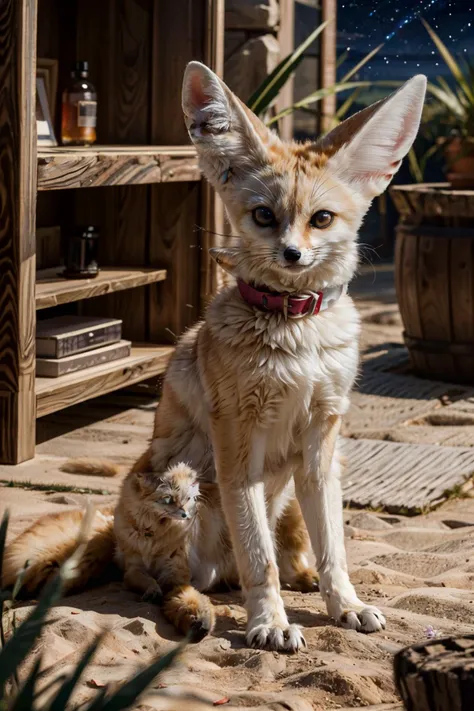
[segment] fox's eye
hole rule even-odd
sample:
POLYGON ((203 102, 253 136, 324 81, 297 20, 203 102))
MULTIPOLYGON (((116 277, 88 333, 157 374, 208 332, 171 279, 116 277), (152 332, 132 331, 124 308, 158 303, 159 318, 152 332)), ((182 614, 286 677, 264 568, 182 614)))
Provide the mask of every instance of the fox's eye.
POLYGON ((258 207, 253 210, 252 215, 253 219, 257 225, 262 227, 266 227, 274 225, 276 221, 274 213, 269 208, 265 207, 258 207))
POLYGON ((170 496, 166 496, 161 499, 161 503, 168 505, 173 503, 173 498, 170 496))
POLYGON ((324 229, 330 226, 334 219, 334 215, 332 212, 325 210, 320 210, 312 215, 310 222, 311 226, 320 229, 324 229))

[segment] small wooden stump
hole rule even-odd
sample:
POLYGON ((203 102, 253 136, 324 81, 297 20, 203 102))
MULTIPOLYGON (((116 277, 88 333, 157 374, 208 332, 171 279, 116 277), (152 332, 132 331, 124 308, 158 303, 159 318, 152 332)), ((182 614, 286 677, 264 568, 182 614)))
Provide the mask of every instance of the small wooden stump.
POLYGON ((404 649, 395 656, 394 664, 395 680, 400 694, 408 711, 474 711, 474 635, 467 636, 438 639, 404 649))

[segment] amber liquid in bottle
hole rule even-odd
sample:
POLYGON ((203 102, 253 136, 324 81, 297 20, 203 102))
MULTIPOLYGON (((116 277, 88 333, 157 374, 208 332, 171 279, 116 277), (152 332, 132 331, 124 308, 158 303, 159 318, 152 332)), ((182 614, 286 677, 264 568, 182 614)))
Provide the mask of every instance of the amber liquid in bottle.
POLYGON ((62 145, 71 145, 90 146, 96 142, 97 97, 95 87, 88 81, 88 62, 76 62, 69 82, 62 95, 62 108, 61 139, 62 145))

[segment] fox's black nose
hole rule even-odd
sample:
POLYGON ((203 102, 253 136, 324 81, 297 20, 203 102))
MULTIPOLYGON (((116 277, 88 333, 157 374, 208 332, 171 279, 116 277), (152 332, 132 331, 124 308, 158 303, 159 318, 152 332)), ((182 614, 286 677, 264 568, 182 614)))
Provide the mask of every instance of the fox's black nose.
POLYGON ((288 246, 284 251, 283 255, 286 260, 290 262, 296 262, 300 259, 301 255, 301 253, 296 247, 292 246, 288 246))

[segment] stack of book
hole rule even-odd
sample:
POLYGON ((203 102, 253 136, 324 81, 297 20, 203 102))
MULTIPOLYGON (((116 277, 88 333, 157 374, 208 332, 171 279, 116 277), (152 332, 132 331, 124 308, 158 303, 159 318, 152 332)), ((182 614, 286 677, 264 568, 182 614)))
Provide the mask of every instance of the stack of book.
POLYGON ((131 351, 131 342, 121 339, 122 331, 122 321, 117 319, 71 316, 61 316, 54 318, 38 321, 36 332, 36 374, 42 377, 56 377, 106 363, 129 356, 131 351))

